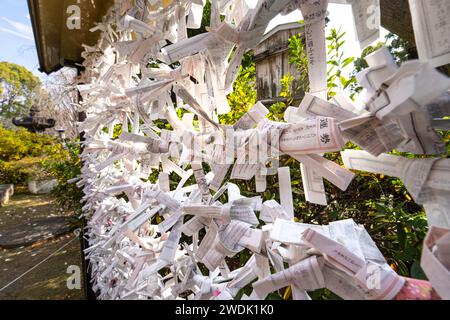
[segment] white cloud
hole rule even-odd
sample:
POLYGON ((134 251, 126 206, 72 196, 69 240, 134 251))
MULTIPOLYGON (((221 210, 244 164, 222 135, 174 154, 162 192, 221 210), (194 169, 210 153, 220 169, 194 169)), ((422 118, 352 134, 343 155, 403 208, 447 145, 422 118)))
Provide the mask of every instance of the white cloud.
POLYGON ((33 40, 33 38, 20 33, 6 28, 0 27, 0 31, 1 31, 15 35, 31 41, 33 40))
POLYGON ((23 23, 11 20, 5 17, 2 17, 2 20, 6 21, 12 28, 13 29, 2 27, 0 27, 0 30, 23 38, 29 40, 33 41, 33 32, 32 27, 23 23))

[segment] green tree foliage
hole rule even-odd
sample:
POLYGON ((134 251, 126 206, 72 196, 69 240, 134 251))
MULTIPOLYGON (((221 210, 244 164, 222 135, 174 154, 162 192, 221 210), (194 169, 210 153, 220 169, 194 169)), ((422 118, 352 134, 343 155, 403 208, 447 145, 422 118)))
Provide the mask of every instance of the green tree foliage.
POLYGON ((280 97, 286 98, 286 102, 277 102, 273 104, 269 107, 269 111, 268 118, 273 121, 284 122, 284 113, 287 107, 292 104, 294 97, 294 92, 296 92, 295 83, 295 78, 289 73, 285 74, 280 80, 281 84, 281 88, 280 97))
POLYGON ((12 130, 7 130, 0 125, 0 184, 9 183, 20 184, 25 184, 31 179, 35 180, 52 179, 56 178, 59 181, 54 193, 57 197, 58 201, 62 206, 76 211, 81 213, 81 206, 82 190, 78 189, 74 183, 69 184, 68 180, 75 178, 80 174, 81 167, 80 152, 80 144, 76 141, 67 141, 62 143, 52 136, 39 133, 32 133, 22 128, 16 131, 12 130))
POLYGON ((256 78, 256 70, 255 63, 253 60, 253 55, 251 52, 247 52, 244 56, 236 80, 233 85, 233 92, 229 94, 227 98, 231 109, 231 111, 227 114, 219 116, 220 122, 224 124, 232 124, 239 118, 248 111, 248 109, 256 103, 256 92, 255 88, 256 78))
POLYGON ((335 89, 344 90, 348 88, 352 84, 356 83, 356 78, 353 76, 347 77, 343 74, 344 70, 349 64, 353 62, 354 58, 352 57, 345 57, 342 48, 345 42, 343 38, 346 33, 341 31, 341 29, 337 30, 333 27, 330 32, 330 35, 325 38, 328 40, 328 50, 327 54, 329 57, 327 62, 328 66, 327 76, 328 96, 332 97, 336 94, 335 89))
POLYGON ((44 134, 32 133, 22 128, 21 128, 16 131, 12 130, 8 130, 0 126, 0 161, 17 161, 27 157, 39 157, 43 156, 61 154, 63 153, 62 146, 58 144, 55 138, 49 135, 44 134))
POLYGON ((62 146, 54 137, 43 134, 32 133, 22 128, 16 131, 6 129, 0 126, 0 183, 9 183, 22 184, 27 182, 30 177, 37 180, 48 178, 50 176, 42 165, 42 160, 51 157, 53 162, 63 161, 68 155, 62 146))
POLYGON ((401 38, 393 33, 388 33, 385 37, 385 41, 384 41, 390 52, 393 56, 398 65, 405 61, 413 59, 418 59, 418 54, 415 45, 401 38))
POLYGON ((309 92, 308 67, 308 60, 304 42, 304 39, 301 34, 291 36, 288 40, 288 50, 289 48, 288 57, 288 62, 295 67, 299 75, 298 84, 298 88, 305 92, 309 92))
POLYGON ((33 95, 36 89, 40 88, 41 84, 40 80, 24 67, 13 63, 5 62, 0 62, 0 118, 9 119, 15 116, 20 115, 27 111, 31 106, 33 95))
MULTIPOLYGON (((284 112, 287 106, 293 102, 293 97, 300 91, 305 92, 309 92, 308 61, 304 39, 301 34, 291 36, 288 40, 288 60, 295 68, 299 75, 299 79, 295 79, 289 72, 280 79, 282 90, 280 96, 286 98, 287 102, 278 102, 270 106, 270 110, 269 119, 277 121, 282 121, 284 112)), ((328 94, 330 98, 336 94, 335 89, 344 90, 355 85, 356 79, 353 74, 348 77, 344 76, 343 71, 355 59, 352 57, 345 57, 342 48, 345 42, 343 38, 346 33, 339 30, 331 29, 330 34, 326 39, 328 40, 328 54, 331 58, 327 61, 328 67, 327 77, 328 94)), ((350 96, 353 98, 354 93, 350 96)))

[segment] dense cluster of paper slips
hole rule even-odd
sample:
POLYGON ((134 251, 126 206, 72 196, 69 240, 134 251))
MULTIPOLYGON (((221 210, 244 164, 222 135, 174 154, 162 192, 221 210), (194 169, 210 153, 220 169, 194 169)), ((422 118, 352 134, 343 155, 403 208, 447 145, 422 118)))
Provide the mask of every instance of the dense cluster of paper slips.
POLYGON ((85 132, 82 174, 76 183, 85 191, 83 211, 89 222, 86 234, 90 247, 85 250, 99 299, 232 299, 246 289, 243 299, 264 299, 272 292, 290 286, 293 299, 310 299, 308 291, 326 287, 344 299, 413 299, 450 298, 450 160, 446 158, 446 146, 436 129, 448 128, 450 79, 434 68, 450 62, 450 32, 444 32, 445 24, 426 24, 431 19, 440 19, 448 24, 450 17, 442 17, 436 3, 449 9, 448 2, 409 0, 421 60, 397 65, 385 47, 366 57, 369 67, 357 75, 358 82, 364 87, 361 98, 365 107, 358 109, 343 91, 327 101, 325 29, 328 2, 352 4, 359 43, 363 48, 379 37, 379 1, 271 0, 248 1, 244 0, 211 0, 210 25, 204 33, 188 38, 187 29, 200 29, 205 0, 117 0, 101 23, 92 30, 102 32, 97 46, 84 46, 85 70, 77 86, 82 98, 79 107, 87 113, 87 120, 79 124, 79 130, 85 132), (327 204, 323 178, 345 191, 354 177, 353 169, 400 177, 416 202, 424 205, 431 228, 424 243, 422 266, 430 282, 401 277, 392 270, 364 228, 351 220, 336 221, 326 225, 295 223, 289 167, 279 167, 280 155, 289 155, 300 162, 306 201, 321 205, 327 204), (270 21, 278 14, 286 14, 297 9, 302 11, 308 57, 310 90, 298 107, 287 107, 284 123, 267 120, 268 109, 258 102, 233 125, 218 124, 218 116, 231 112, 227 100, 244 54, 260 42, 270 21), (278 175, 281 202, 242 195, 238 187, 226 179, 255 180, 256 192, 265 192, 267 175, 278 175), (323 157, 322 153, 338 151, 350 140, 364 150, 347 150, 341 153, 346 168, 323 157), (394 149, 433 157, 411 159, 386 154, 394 149), (244 250, 248 251, 247 260, 238 267, 228 265, 229 259, 244 250), (149 176, 157 173, 157 183, 149 183, 149 176))

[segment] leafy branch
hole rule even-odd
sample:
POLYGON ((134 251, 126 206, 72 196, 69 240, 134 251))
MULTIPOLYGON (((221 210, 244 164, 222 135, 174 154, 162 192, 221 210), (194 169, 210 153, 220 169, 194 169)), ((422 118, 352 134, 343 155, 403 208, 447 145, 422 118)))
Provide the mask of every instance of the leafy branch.
MULTIPOLYGON (((327 46, 328 50, 327 54, 329 57, 327 63, 329 67, 327 73, 327 77, 328 93, 329 97, 333 97, 336 93, 335 89, 344 90, 348 88, 352 84, 356 83, 356 78, 352 75, 348 78, 344 76, 343 71, 348 65, 354 61, 354 57, 345 57, 342 47, 346 41, 342 39, 346 33, 341 31, 341 29, 337 30, 333 27, 329 36, 325 39, 329 41, 327 46)), ((353 95, 350 96, 353 98, 353 95)))

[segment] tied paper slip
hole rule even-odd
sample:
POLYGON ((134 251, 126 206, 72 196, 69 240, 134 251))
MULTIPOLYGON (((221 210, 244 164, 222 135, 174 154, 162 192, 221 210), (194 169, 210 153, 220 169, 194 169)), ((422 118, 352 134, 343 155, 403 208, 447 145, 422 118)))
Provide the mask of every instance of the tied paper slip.
MULTIPOLYGON (((213 166, 214 177, 209 186, 211 190, 216 191, 219 189, 231 165, 227 162, 230 157, 231 158, 235 158, 234 149, 234 145, 230 145, 228 141, 232 140, 227 137, 231 136, 234 140, 234 131, 230 129, 231 130, 226 130, 226 147, 224 155, 225 159, 222 158, 218 161, 226 161, 226 164, 222 163, 218 163, 213 166), (231 150, 231 155, 229 154, 231 150)), ((258 123, 262 121, 269 112, 265 106, 262 103, 258 102, 232 126, 234 130, 246 130, 255 127, 258 123)))
MULTIPOLYGON (((315 115, 330 117, 339 119, 340 114, 344 114, 344 120, 347 111, 316 96, 310 94, 306 94, 298 108, 289 107, 286 111, 285 116, 288 122, 295 122, 295 115, 304 116, 317 116, 315 115)), ((301 165, 302 182, 305 194, 306 201, 322 205, 326 205, 327 204, 323 181, 321 176, 302 162, 301 165)), ((349 113, 348 118, 355 115, 353 113, 349 113)), ((300 122, 300 119, 296 120, 300 122)))
POLYGON ((308 60, 308 75, 310 87, 310 93, 322 96, 326 96, 327 88, 327 76, 326 55, 325 32, 325 19, 327 12, 328 0, 310 1, 300 1, 300 10, 301 10, 305 25, 306 48, 308 60))
POLYGON ((436 67, 450 63, 450 22, 448 16, 450 9, 450 2, 443 0, 435 0, 431 1, 421 0, 409 0, 409 4, 416 43, 420 59, 429 62, 436 67))
POLYGON ((349 219, 332 222, 328 225, 319 225, 299 223, 282 219, 276 219, 270 231, 270 238, 274 241, 289 244, 303 246, 308 246, 301 238, 303 233, 308 229, 312 229, 322 234, 331 239, 338 240, 351 250, 355 254, 361 258, 365 257, 374 261, 375 262, 385 262, 385 260, 365 230, 365 229, 355 224, 353 220, 349 219))
MULTIPOLYGON (((431 121, 426 109, 426 105, 438 97, 448 89, 450 83, 448 78, 438 72, 428 64, 412 60, 404 63, 399 69, 386 48, 381 48, 365 58, 370 67, 357 74, 357 79, 367 90, 367 106, 370 113, 353 118, 344 120, 339 123, 342 130, 362 125, 372 122, 372 126, 383 145, 386 152, 395 148, 405 152, 432 154, 444 153, 445 149, 442 139, 432 128, 431 121), (374 122, 372 115, 377 117, 382 122, 378 124, 374 122)), ((381 149, 370 150, 364 145, 364 137, 360 137, 363 141, 354 141, 375 155, 379 155, 381 149)), ((351 140, 357 140, 357 136, 349 131, 351 140)))
POLYGON ((252 285, 257 295, 260 299, 264 299, 269 293, 295 283, 302 289, 305 290, 312 291, 324 287, 324 279, 321 271, 324 262, 322 258, 317 258, 313 256, 296 264, 280 272, 272 274, 265 278, 259 280, 252 285))
POLYGON ((288 214, 284 211, 283 207, 274 200, 266 200, 262 205, 261 211, 259 217, 259 219, 267 223, 269 223, 273 222, 278 218, 286 220, 291 220, 288 214))
POLYGON ((450 274, 449 241, 450 230, 445 228, 431 227, 424 241, 421 259, 421 266, 427 277, 429 279, 440 298, 448 300, 450 297, 450 274), (443 243, 439 244, 440 240, 443 243))
POLYGON ((351 4, 356 32, 357 34, 357 38, 360 44, 361 49, 366 47, 375 41, 379 39, 380 35, 380 0, 347 0, 347 4, 351 4))
POLYGON ((448 169, 450 168, 450 161, 447 159, 432 158, 426 159, 409 159, 398 156, 384 155, 378 157, 374 157, 363 151, 357 150, 347 150, 342 153, 342 158, 345 166, 351 169, 368 171, 374 173, 384 174, 401 178, 404 182, 406 186, 411 185, 410 192, 417 197, 420 193, 421 189, 425 187, 450 192, 450 173, 448 169), (410 179, 415 182, 409 182, 410 179))
POLYGON ((216 236, 215 241, 213 245, 206 253, 202 260, 205 265, 210 271, 214 271, 218 267, 225 256, 232 256, 243 249, 243 247, 239 245, 241 239, 247 231, 250 225, 240 222, 232 222, 223 229, 218 231, 218 236, 216 236))
POLYGON ((302 179, 302 183, 305 194, 306 201, 317 204, 323 205, 327 205, 325 190, 322 177, 314 172, 316 171, 309 168, 302 163, 300 163, 300 167, 302 179))
POLYGON ((276 219, 272 228, 270 232, 270 238, 274 241, 298 245, 305 245, 305 242, 301 238, 302 233, 309 228, 312 228, 317 231, 325 234, 329 234, 328 228, 326 226, 297 223, 291 221, 280 219, 276 219))
POLYGON ((384 154, 378 157, 374 157, 362 151, 354 150, 347 150, 341 153, 344 164, 347 168, 398 177, 402 180, 405 186, 417 203, 423 204, 427 217, 429 226, 450 227, 450 216, 448 213, 448 207, 450 195, 449 176, 448 170, 450 163, 447 159, 408 159, 397 156, 386 155, 384 154))
POLYGON ((290 172, 289 167, 283 167, 278 169, 279 186, 280 196, 280 200, 281 206, 291 219, 294 219, 294 214, 293 201, 291 185, 290 172))
POLYGON ((411 61, 403 64, 395 73, 385 80, 377 97, 373 97, 369 103, 369 110, 382 120, 386 116, 393 114, 399 116, 404 115, 416 109, 421 109, 450 88, 450 80, 446 77, 442 75, 428 64, 424 64, 417 62, 411 61), (415 104, 419 106, 410 105, 408 104, 415 104))
MULTIPOLYGON (((303 116, 310 116, 315 115, 335 118, 338 119, 344 119, 356 116, 355 114, 330 103, 314 95, 306 94, 298 108, 288 108, 293 117, 293 113, 303 116)), ((325 192, 323 183, 322 176, 304 163, 301 163, 302 182, 306 200, 310 202, 322 205, 326 205, 327 204, 325 192)), ((344 143, 341 137, 340 139, 340 143, 344 143)), ((291 114, 286 116, 290 118, 291 114)))
POLYGON ((326 260, 336 268, 353 277, 355 282, 364 288, 368 289, 366 295, 368 299, 381 300, 392 300, 404 286, 405 280, 394 272, 387 264, 383 265, 376 264, 370 261, 366 261, 355 255, 339 243, 311 229, 307 229, 302 235, 302 239, 310 244, 325 255, 326 260), (375 280, 373 277, 374 273, 378 276, 375 280))
POLYGON ((315 154, 307 155, 288 153, 290 156, 311 168, 316 174, 326 179, 335 185, 342 190, 346 190, 353 179, 354 173, 344 168, 332 161, 328 160, 321 156, 315 154))
POLYGON ((427 217, 427 224, 430 226, 435 226, 447 228, 450 228, 450 215, 448 214, 448 210, 450 203, 450 198, 448 192, 436 190, 433 190, 427 194, 427 199, 428 201, 423 204, 427 217))
POLYGON ((307 116, 319 116, 332 118, 336 120, 341 121, 358 116, 358 115, 339 106, 331 103, 327 101, 313 95, 306 93, 298 109, 298 113, 307 116))
POLYGON ((191 38, 189 38, 161 49, 163 60, 168 64, 178 61, 183 58, 197 53, 203 49, 212 48, 219 46, 229 46, 234 43, 234 41, 238 42, 238 33, 232 27, 225 23, 222 23, 216 31, 204 33, 191 38), (229 37, 230 34, 233 37, 229 37))
MULTIPOLYGON (((380 260, 380 253, 373 244, 367 243, 367 239, 357 235, 361 229, 350 220, 328 227, 331 233, 318 231, 317 227, 326 227, 309 225, 312 229, 307 225, 297 224, 302 227, 292 238, 298 241, 299 235, 303 242, 302 246, 309 246, 325 254, 324 258, 328 261, 316 271, 323 274, 320 287, 325 287, 348 299, 394 299, 405 283, 404 279, 395 274, 382 257, 380 260), (354 243, 362 250, 355 256, 353 247, 354 243), (344 241, 345 245, 337 242, 331 237, 344 241), (377 254, 369 253, 374 249, 379 252, 377 254), (352 227, 356 233, 352 231, 352 227)), ((288 285, 291 278, 284 273, 271 275, 273 281, 260 280, 253 285, 258 295, 264 295, 283 286, 288 285)), ((296 284, 301 288, 308 288, 307 282, 302 284, 302 278, 298 278, 296 284)), ((279 229, 289 230, 288 226, 279 229)), ((275 229, 278 222, 278 219, 274 226, 275 229)), ((287 221, 286 223, 296 224, 287 221)), ((286 239, 276 239, 277 241, 286 239)), ((306 276, 306 272, 301 274, 306 276)))
POLYGON ((279 146, 281 151, 287 153, 304 154, 330 152, 340 150, 344 143, 339 131, 333 118, 319 117, 314 118, 308 118, 300 123, 291 123, 281 133, 279 146))

